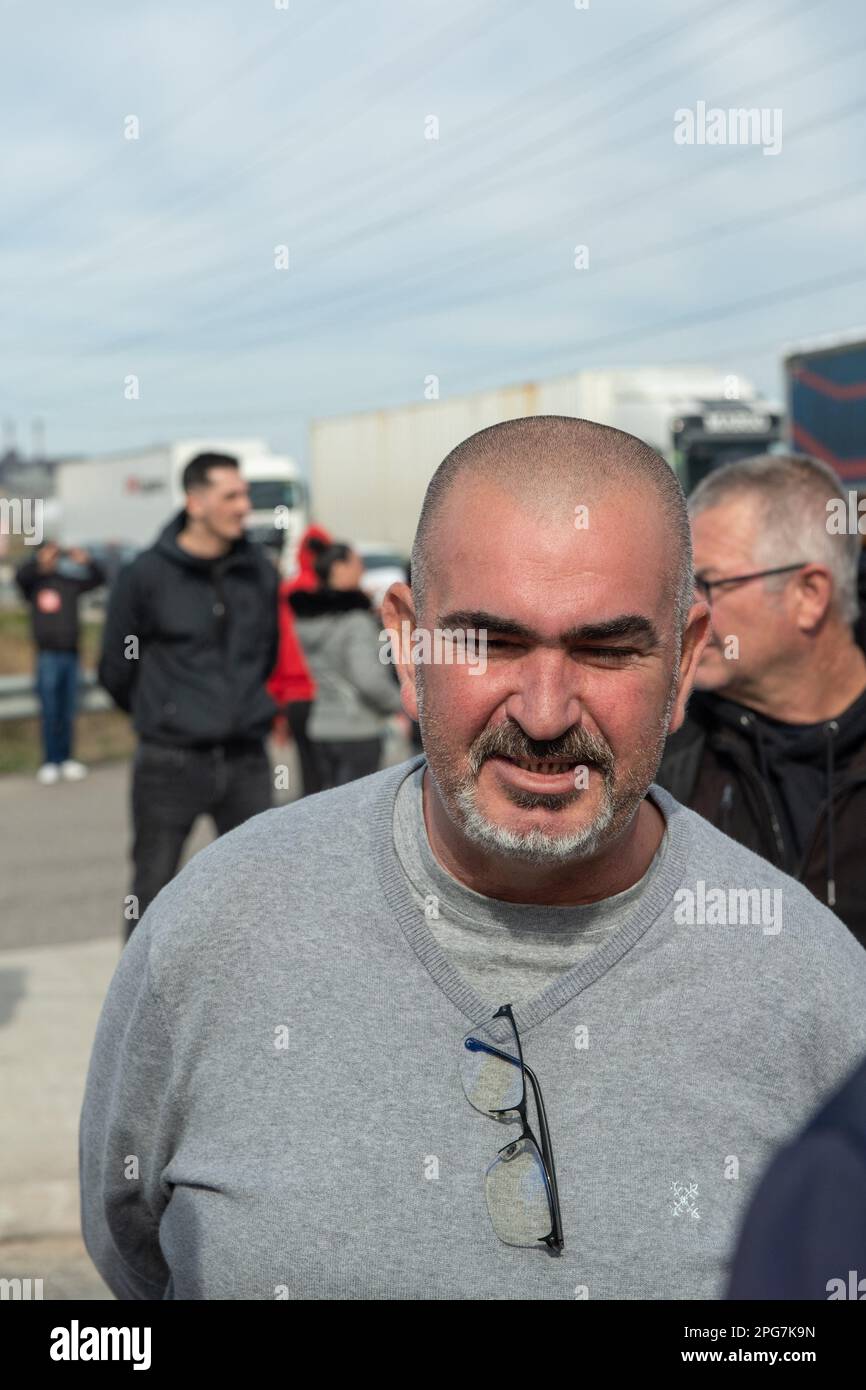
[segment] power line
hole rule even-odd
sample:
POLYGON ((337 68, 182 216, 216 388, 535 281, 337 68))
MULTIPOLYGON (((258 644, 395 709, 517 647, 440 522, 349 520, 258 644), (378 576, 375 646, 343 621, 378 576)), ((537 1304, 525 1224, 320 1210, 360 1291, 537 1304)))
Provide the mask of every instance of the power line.
MULTIPOLYGON (((805 283, 799 283, 737 301, 673 317, 651 325, 619 331, 583 342, 564 344, 546 354, 528 371, 521 365, 526 357, 496 364, 498 372, 507 371, 529 378, 546 370, 540 365, 568 354, 571 361, 576 354, 592 353, 595 358, 598 352, 625 342, 631 343, 695 325, 703 326, 735 315, 769 307, 781 301, 793 302, 827 290, 831 290, 866 281, 866 266, 852 269, 805 283)), ((575 365, 565 370, 580 370, 575 365)))
MULTIPOLYGON (((236 312, 227 313, 219 308, 196 321, 201 327, 218 327, 222 324, 230 324, 234 328, 248 324, 254 325, 262 320, 262 307, 267 314, 273 309, 273 300, 269 299, 264 306, 253 305, 239 316, 236 312)), ((354 229, 338 241, 319 249, 316 261, 316 267, 329 260, 347 245, 354 250, 381 232, 381 225, 376 225, 372 232, 354 229)), ((508 260, 523 254, 523 247, 519 246, 516 251, 497 258, 491 256, 491 251, 488 243, 481 257, 475 248, 471 248, 456 264, 452 261, 447 268, 448 277, 453 277, 455 272, 473 268, 478 263, 487 271, 496 260, 508 260)), ((817 65, 812 60, 806 65, 795 65, 793 69, 773 76, 770 80, 785 80, 804 71, 811 75, 822 67, 843 57, 851 55, 852 49, 850 42, 817 65)), ((347 309, 358 307, 357 300, 360 295, 362 311, 364 306, 364 302, 371 294, 371 290, 360 287, 349 292, 341 292, 331 298, 331 303, 335 304, 335 312, 339 313, 347 309)), ((410 275, 397 284, 396 288, 402 293, 411 291, 432 278, 434 282, 441 275, 441 267, 436 265, 417 277, 410 275)), ((321 296, 313 293, 304 300, 293 302, 291 310, 294 315, 308 307, 316 316, 316 322, 323 307, 327 310, 328 300, 323 306, 321 296)), ((756 26, 739 34, 725 51, 731 51, 754 38, 755 32, 778 22, 778 14, 767 20, 763 20, 756 26)), ((612 148, 624 147, 630 150, 642 139, 655 139, 654 131, 649 131, 646 136, 635 139, 632 133, 628 134, 612 148)), ((798 0, 788 17, 792 18, 801 10, 815 4, 818 0, 798 0)), ((522 239, 535 225, 546 229, 549 219, 543 217, 540 221, 523 228, 518 235, 522 239)), ((414 216, 418 209, 407 212, 402 210, 394 216, 399 220, 414 216)), ((653 88, 670 73, 654 77, 645 86, 653 88)), ((607 115, 607 106, 591 114, 590 120, 607 115)), ((596 160, 608 158, 609 150, 599 150, 594 157, 596 160)), ((395 288, 393 278, 389 278, 387 285, 387 293, 392 294, 395 288)), ((231 287, 231 294, 244 293, 244 285, 231 287)), ((669 186, 675 186, 684 180, 681 176, 669 182, 669 186)), ((450 198, 457 191, 452 186, 443 197, 450 198)), ((685 175, 685 181, 694 181, 695 175, 690 172, 685 175)), ((608 200, 603 197, 594 201, 604 207, 608 200)), ((374 289, 372 303, 376 303, 378 296, 378 290, 374 289)), ((258 275, 248 283, 257 284, 262 276, 258 275)), ((739 151, 734 151, 730 157, 732 161, 739 156, 739 151)), ((582 215, 586 215, 588 209, 585 204, 581 210, 582 215)), ((638 98, 642 95, 644 87, 637 90, 638 98)), ((442 200, 442 195, 437 195, 434 204, 442 200)), ((624 104, 617 98, 618 110, 624 104)), ((512 163, 512 176, 516 166, 512 163)), ((866 45, 865 37, 860 47, 866 45)), ((719 160, 717 165, 728 161, 719 160)), ((736 94, 729 100, 736 100, 736 94)), ((590 202, 589 209, 594 205, 590 202)), ((694 62, 694 57, 688 63, 694 62)), ((609 215, 603 212, 602 216, 609 215)))
MULTIPOLYGON (((818 208, 822 210, 866 192, 866 178, 830 192, 809 195, 761 212, 752 212, 674 240, 666 239, 632 254, 616 256, 593 269, 592 281, 607 272, 637 265, 660 256, 670 255, 696 245, 705 245, 716 237, 729 235, 739 229, 751 231, 756 227, 818 208)), ((365 319, 365 323, 399 320, 425 313, 452 313, 472 305, 503 298, 502 287, 493 286, 452 299, 447 303, 400 309, 365 319)), ((561 267, 551 272, 546 270, 533 279, 523 280, 514 288, 522 295, 565 283, 570 277, 577 284, 579 277, 561 267)), ((318 319, 313 328, 315 332, 336 320, 332 318, 323 323, 318 319)))
MULTIPOLYGON (((228 325, 230 321, 233 328, 238 327, 238 316, 235 314, 225 314, 224 311, 218 310, 214 313, 206 314, 203 319, 199 317, 196 323, 203 327, 217 327, 223 322, 228 325)), ((363 304, 365 299, 370 300, 370 289, 362 287, 348 294, 343 291, 342 295, 336 296, 336 305, 335 314, 341 313, 347 302, 352 303, 352 300, 357 300, 357 296, 361 295, 361 304, 363 304)), ((771 17, 762 20, 758 26, 754 26, 740 35, 735 43, 731 47, 736 48, 740 43, 749 42, 758 31, 768 25, 778 26, 778 12, 771 17)), ((295 314, 307 307, 316 314, 316 327, 321 324, 321 303, 320 296, 309 296, 306 302, 294 303, 292 309, 292 313, 295 314)), ((252 311, 248 311, 240 320, 240 324, 247 322, 254 325, 261 321, 261 311, 255 307, 252 311)), ((811 4, 816 3, 816 0, 806 0, 806 4, 800 3, 791 8, 791 13, 787 15, 787 18, 791 18, 804 8, 808 8, 811 4)), ((435 278, 439 273, 439 267, 435 267, 421 278, 421 282, 425 279, 430 279, 431 275, 435 278)), ((208 270, 203 272, 202 278, 210 279, 214 272, 212 267, 208 270)), ((621 143, 627 143, 631 146, 634 146, 634 139, 629 134, 621 143)), ((468 263, 473 263, 477 258, 477 252, 472 251, 468 257, 468 263)), ((621 50, 609 50, 609 60, 613 61, 614 54, 620 53, 621 50)), ((489 267, 491 260, 489 253, 485 253, 485 267, 489 267)), ((649 83, 654 88, 661 79, 653 77, 649 83)), ((663 25, 663 32, 669 35, 671 26, 669 25, 663 25)), ((354 246, 360 241, 356 234, 352 234, 352 240, 354 246)), ((227 293, 235 293, 237 289, 233 286, 229 286, 227 293)), ((377 303, 378 296, 378 292, 374 292, 373 303, 377 303)), ((413 281, 410 276, 408 283, 411 288, 414 288, 413 281)), ((190 277, 185 277, 185 285, 190 285, 190 277)), ((642 88, 637 91, 637 97, 642 96, 642 88)), ((272 310, 272 300, 268 304, 267 309, 272 310)), ((689 58, 689 65, 694 62, 694 57, 689 58)), ((675 71, 681 71, 682 65, 678 65, 675 71)), ((197 277, 192 277, 192 284, 195 284, 197 277)), ((630 46, 634 48, 634 44, 630 39, 630 46)), ((649 133, 652 139, 652 132, 649 133)), ((366 239, 361 236, 361 240, 366 239)), ((505 258, 510 259, 510 256, 505 258)))
MULTIPOLYGON (((358 233, 355 229, 317 249, 326 253, 324 258, 349 246, 356 247, 360 238, 366 240, 426 211, 441 202, 441 195, 409 210, 404 208, 370 223, 358 233)), ((589 124, 605 120, 612 114, 617 115, 646 93, 656 90, 659 84, 691 68, 696 59, 694 54, 687 61, 652 77, 624 97, 618 96, 589 115, 580 117, 581 132, 589 124)), ((497 170, 506 169, 513 173, 515 154, 510 151, 498 164, 486 169, 483 175, 470 174, 446 190, 445 197, 450 199, 471 191, 474 201, 478 194, 491 180, 496 181, 497 170)), ((520 159, 534 161, 539 152, 548 150, 562 139, 574 138, 574 120, 570 120, 557 131, 540 136, 515 153, 520 159)), ((765 29, 780 22, 777 14, 738 34, 731 48, 735 49, 765 29)), ((817 4, 819 0, 796 0, 788 18, 817 4)), ((709 50, 705 50, 698 58, 708 55, 709 50)))
MULTIPOLYGON (((290 30, 276 37, 271 33, 263 43, 257 45, 237 64, 216 78, 211 78, 194 99, 176 112, 157 121, 149 133, 145 149, 149 155, 165 135, 173 133, 224 95, 226 86, 235 81, 242 75, 267 62, 280 53, 282 43, 292 40, 296 42, 314 27, 332 16, 348 0, 331 0, 331 10, 317 9, 300 29, 290 30)), ((80 190, 89 189, 92 182, 113 171, 127 156, 127 151, 121 147, 104 160, 99 162, 46 199, 5 225, 0 231, 0 236, 8 237, 11 232, 67 204, 80 190)))
MULTIPOLYGON (((681 28, 689 27, 694 29, 694 15, 690 21, 673 26, 670 23, 660 26, 658 30, 653 30, 641 47, 637 44, 636 40, 630 40, 625 44, 607 52, 594 66, 603 68, 622 60, 633 52, 640 56, 643 49, 649 46, 654 42, 670 36, 672 27, 681 28)), ((84 265, 70 265, 68 270, 61 267, 55 277, 41 280, 46 295, 51 292, 52 285, 66 279, 67 273, 73 273, 79 281, 88 274, 105 268, 111 261, 107 262, 99 256, 91 257, 89 264, 86 260, 84 265)), ((216 275, 220 275, 225 264, 232 265, 234 261, 229 261, 221 266, 204 268, 199 274, 184 274, 182 278, 185 290, 199 282, 209 282, 216 275)), ((120 254, 124 253, 126 244, 132 239, 139 240, 139 228, 133 233, 127 233, 125 241, 121 241, 120 254)), ((798 0, 793 8, 795 12, 800 9, 816 4, 818 0, 798 0)), ((714 1, 699 11, 699 16, 711 11, 714 17, 718 11, 714 1)), ((773 16, 769 19, 762 21, 758 28, 764 28, 777 22, 777 17, 773 16)), ((316 216, 307 218, 301 225, 315 226, 316 216)), ((220 181, 220 193, 223 194, 229 190, 224 181, 220 181)), ((162 214, 149 218, 151 224, 160 222, 162 214)), ((495 123, 495 111, 485 118, 489 123, 495 123)), ((729 10, 737 5, 743 4, 746 0, 733 0, 729 10)), ((581 64, 573 75, 576 78, 587 64, 581 64)), ((751 35, 747 33, 738 37, 737 43, 742 42, 751 35)), ((39 303, 40 295, 34 300, 30 300, 30 304, 39 303)), ((350 240, 355 241, 355 237, 349 233, 350 240)), ((394 60, 398 65, 404 59, 394 60)), ((369 238, 362 236, 361 241, 369 238)), ((239 287, 243 292, 243 284, 239 287)), ((23 291, 19 299, 24 297, 23 291)), ((151 241, 149 247, 154 246, 151 241)), ((522 5, 526 0, 521 0, 522 5)), ((691 58, 689 62, 695 61, 691 58)))
MULTIPOLYGON (((142 427, 150 428, 158 421, 170 424, 208 420, 230 421, 246 417, 257 420, 308 419, 324 418, 334 413, 330 402, 311 402, 304 411, 251 404, 245 399, 235 407, 215 413, 209 406, 143 417, 142 427)), ((472 386, 462 394, 472 394, 538 379, 542 374, 536 366, 526 367, 522 358, 520 367, 498 367, 496 380, 472 377, 472 386), (503 381, 503 371, 509 375, 503 381)), ((748 343, 713 345, 714 356, 718 359, 742 361, 781 349, 780 335, 759 345, 748 343)), ((733 311, 754 307, 765 307, 770 298, 796 301, 829 286, 826 279, 793 290, 787 289, 731 306, 733 311)), ((829 278, 834 281, 829 287, 836 288, 866 280, 866 269, 829 278)), ((684 353, 663 359, 655 355, 645 366, 682 366, 684 353)), ((668 327, 650 326, 639 335, 629 331, 618 336, 629 341, 656 331, 668 331, 668 327)), ((341 410, 339 414, 351 414, 372 408, 397 409, 406 401, 391 406, 375 407, 367 405, 341 410)), ((600 339, 593 343, 577 344, 570 352, 594 351, 600 339)), ((557 375, 566 375, 583 370, 571 360, 557 375)), ((711 310, 699 314, 701 324, 722 316, 711 310)), ((128 424, 106 424, 105 429, 126 429, 128 424)), ((195 429, 205 429, 204 424, 196 423, 195 429)), ((691 350, 688 355, 692 360, 695 355, 691 350)))
MULTIPOLYGON (((468 26, 465 14, 450 22, 435 33, 432 40, 428 37, 413 46, 409 51, 389 60, 370 76, 365 76, 359 85, 362 89, 372 85, 374 105, 392 93, 395 87, 417 79, 417 72, 395 77, 390 88, 385 81, 396 69, 399 75, 408 58, 420 54, 427 60, 425 67, 433 66, 449 56, 453 50, 452 40, 457 33, 457 42, 468 43, 477 38, 487 25, 489 16, 495 12, 502 23, 503 0, 488 0, 483 12, 473 11, 468 26)), ((142 229, 140 224, 115 242, 116 251, 113 257, 106 261, 103 254, 92 256, 81 265, 72 263, 59 267, 57 274, 41 282, 47 294, 71 273, 79 280, 90 272, 104 270, 106 265, 124 257, 130 245, 141 243, 142 229)), ((193 187, 144 222, 145 235, 149 225, 159 227, 168 215, 191 205, 199 207, 207 205, 207 200, 202 201, 202 187, 207 188, 207 183, 193 187)), ((313 131, 303 144, 305 153, 359 117, 358 106, 349 104, 348 112, 317 131, 313 131)), ((231 184, 222 177, 217 180, 216 196, 224 196, 236 188, 238 180, 231 184)), ((509 15, 525 7, 530 0, 507 0, 509 15)), ((270 135, 258 150, 267 152, 273 146, 270 135)), ((292 134, 296 141, 305 128, 302 123, 292 134)), ((342 86, 342 81, 338 79, 331 85, 342 86)), ((248 161, 246 168, 253 167, 248 161)))
MULTIPOLYGON (((736 149, 718 157, 698 171, 688 169, 663 183, 654 180, 614 201, 605 196, 582 206, 581 214, 584 219, 591 215, 596 204, 600 209, 595 222, 609 220, 624 206, 631 206, 646 195, 656 197, 684 185, 691 188, 701 180, 731 167, 740 156, 740 150, 736 149)), ((354 295, 343 292, 322 303, 321 297, 313 296, 291 306, 292 317, 291 332, 316 332, 321 327, 344 318, 347 313, 363 313, 370 303, 374 310, 384 302, 375 294, 364 304, 363 291, 356 291, 354 295), (312 315, 307 322, 298 322, 297 313, 308 307, 312 315), (322 311, 333 307, 331 318, 322 320, 322 311), (361 303, 357 302, 357 294, 362 294, 361 303)), ((810 138, 826 125, 833 124, 862 109, 866 103, 866 98, 862 98, 836 111, 829 112, 793 132, 793 138, 810 138)), ((488 270, 491 265, 511 260, 525 252, 522 247, 495 258, 487 248, 481 261, 475 248, 456 265, 452 262, 448 268, 449 275, 470 269, 478 263, 488 270)), ((431 279, 435 282, 442 272, 438 265, 423 276, 387 286, 390 294, 396 289, 400 295, 400 305, 404 305, 406 296, 431 279)), ((248 325, 254 328, 259 324, 268 325, 272 315, 256 312, 231 319, 232 330, 248 325)), ((811 62, 808 66, 810 76, 828 64, 811 62)), ((214 326, 214 315, 198 325, 209 329, 214 326)), ((245 346, 268 340, 267 332, 264 339, 248 339, 245 346)), ((532 228, 523 228, 520 236, 524 236, 532 228)), ((835 61, 840 54, 836 53, 827 62, 835 61)), ((849 45, 845 52, 854 52, 849 45)), ((790 143, 792 136, 790 132, 787 138, 790 143)), ((866 46, 866 37, 860 46, 866 46)))
MULTIPOLYGON (((362 227, 353 226, 336 239, 316 246, 316 266, 326 263, 346 249, 354 250, 398 225, 459 198, 468 190, 473 195, 460 206, 468 206, 477 200, 498 170, 495 165, 481 173, 473 172, 442 190, 428 195, 427 200, 408 208, 402 205, 397 211, 384 215, 362 227)), ((640 100, 645 92, 654 90, 658 83, 675 74, 690 70, 697 57, 693 54, 689 59, 664 73, 656 75, 624 97, 619 97, 580 118, 582 128, 607 118, 612 106, 616 113, 640 100)), ((525 166, 536 169, 537 140, 508 153, 506 160, 511 179, 525 166)), ((777 13, 738 35, 727 50, 735 49, 766 28, 776 26, 780 21, 777 13)), ((565 138, 573 137, 575 119, 573 115, 557 132, 545 134, 540 140, 545 149, 565 138)), ((322 216, 316 213, 307 217, 290 232, 290 239, 296 243, 305 228, 314 231, 322 216)), ((191 278, 184 277, 185 286, 206 281, 234 261, 223 263, 215 269, 211 266, 191 278)), ((817 4, 819 0, 795 0, 788 6, 790 19, 801 11, 817 4)), ((242 293, 259 282, 259 276, 255 274, 232 287, 232 292, 242 293)), ((711 43, 698 58, 719 51, 711 43)), ((642 56, 630 40, 623 48, 642 56)), ((614 49, 604 67, 615 61, 619 51, 614 49)), ((664 36, 669 37, 670 26, 664 25, 664 36)), ((733 0, 733 5, 740 5, 745 0, 733 0)), ((713 18, 718 14, 717 8, 712 7, 713 18)), ((695 24, 679 26, 694 29, 695 24)))
MULTIPOLYGON (((375 104, 385 96, 414 81, 424 72, 473 42, 489 27, 489 19, 493 17, 500 26, 530 4, 532 0, 489 0, 488 12, 472 13, 468 23, 465 15, 445 26, 431 38, 426 38, 408 52, 391 59, 372 75, 369 82, 375 104), (420 71, 406 75, 404 66, 417 55, 425 60, 420 71), (445 42, 445 47, 430 54, 432 41, 445 42), (456 34, 455 43, 447 42, 456 34), (468 33, 460 34, 462 29, 468 29, 468 33)), ((251 172, 260 173, 270 166, 278 166, 295 153, 293 148, 274 148, 272 140, 267 139, 252 159, 245 162, 244 172, 248 177, 251 172)), ((353 109, 351 119, 338 121, 333 128, 315 129, 304 145, 304 154, 357 119, 358 112, 353 109)), ((215 197, 222 197, 227 189, 223 179, 215 179, 213 192, 215 197)), ((237 181, 230 187, 236 193, 238 186, 237 181)), ((149 243, 151 248, 160 245, 158 241, 149 243)), ((293 134, 297 141, 298 130, 293 134)))
MULTIPOLYGON (((751 231, 760 226, 817 209, 823 211, 866 192, 866 179, 861 179, 836 189, 808 195, 760 212, 750 212, 672 240, 667 238, 634 253, 616 256, 593 268, 592 282, 593 287, 599 275, 629 267, 663 256, 674 254, 694 246, 704 246, 716 238, 728 236, 740 229, 751 231)), ((502 287, 489 287, 450 300, 447 304, 438 303, 393 309, 383 305, 384 312, 364 320, 366 324, 398 321, 417 317, 421 314, 453 313, 474 304, 503 298, 502 287)), ((563 286, 570 280, 574 284, 582 283, 580 276, 562 267, 551 272, 546 270, 532 280, 522 280, 513 290, 522 296, 557 285, 563 286)), ((344 313, 324 320, 318 319, 304 333, 314 336, 334 322, 345 317, 344 313)), ((118 349, 121 345, 114 343, 104 350, 118 349)), ((585 310, 594 307, 590 304, 581 306, 585 310)))
MULTIPOLYGON (((668 22, 607 51, 598 58, 579 63, 554 84, 545 83, 515 101, 502 102, 478 122, 474 131, 459 133, 448 145, 449 160, 460 153, 461 146, 469 146, 473 155, 478 153, 477 128, 495 127, 495 144, 502 145, 502 121, 520 119, 519 107, 525 105, 539 90, 548 92, 565 84, 567 102, 582 95, 585 88, 575 92, 574 85, 585 72, 596 78, 609 67, 627 61, 633 56, 644 58, 647 50, 682 29, 694 29, 698 19, 709 13, 713 19, 719 17, 718 0, 709 0, 708 4, 691 13, 688 20, 668 22)), ((365 206, 383 194, 398 192, 403 196, 408 185, 429 179, 428 169, 420 168, 418 159, 414 157, 414 171, 395 174, 389 170, 371 187, 369 172, 341 185, 336 204, 332 199, 301 222, 300 231, 309 226, 313 230, 323 220, 338 220, 342 208, 355 212, 358 188, 362 189, 365 206)), ((206 268, 196 280, 207 278, 233 266, 234 260, 206 268)), ((333 179, 320 183, 319 189, 333 190, 333 179)), ((742 4, 746 0, 733 0, 725 13, 742 4)), ((305 203, 316 197, 316 187, 305 195, 305 203)), ((536 108, 532 113, 533 120, 545 112, 536 108)), ((557 100, 547 105, 554 108, 564 103, 557 100)), ((284 151, 276 151, 277 162, 283 158, 284 151)), ((296 237, 300 230, 296 227, 291 234, 296 237)), ((804 0, 810 5, 818 0, 804 0)), ((190 234, 181 233, 183 240, 190 234)))

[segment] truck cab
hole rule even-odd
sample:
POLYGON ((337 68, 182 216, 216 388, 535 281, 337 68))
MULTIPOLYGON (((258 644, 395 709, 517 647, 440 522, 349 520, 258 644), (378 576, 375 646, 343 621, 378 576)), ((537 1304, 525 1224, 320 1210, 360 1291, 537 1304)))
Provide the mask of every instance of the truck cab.
POLYGON ((760 400, 745 402, 723 399, 696 402, 694 410, 675 418, 671 423, 672 462, 685 492, 689 493, 710 473, 721 465, 749 456, 769 452, 781 437, 782 417, 760 400))
POLYGON ((247 521, 247 533, 251 539, 278 552, 280 572, 287 577, 296 567, 298 546, 307 524, 308 510, 306 485, 296 464, 285 456, 262 454, 242 456, 241 470, 248 487, 252 510, 247 521))

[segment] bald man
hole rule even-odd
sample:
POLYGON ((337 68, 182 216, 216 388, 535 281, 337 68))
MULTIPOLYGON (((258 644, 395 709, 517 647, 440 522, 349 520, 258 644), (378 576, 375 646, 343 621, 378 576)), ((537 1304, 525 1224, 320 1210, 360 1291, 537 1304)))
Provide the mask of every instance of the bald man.
POLYGON ((721 1297, 740 1216, 765 1164, 866 1051, 866 956, 840 921, 784 872, 732 841, 653 783, 668 733, 679 728, 708 632, 708 605, 694 596, 688 515, 680 488, 664 460, 635 438, 579 419, 543 417, 510 421, 474 435, 445 458, 428 488, 412 555, 413 587, 392 585, 383 610, 407 714, 420 721, 423 757, 254 819, 200 853, 151 905, 121 958, 99 1022, 81 1119, 83 1234, 92 1257, 117 1297, 132 1299, 707 1299, 721 1297))

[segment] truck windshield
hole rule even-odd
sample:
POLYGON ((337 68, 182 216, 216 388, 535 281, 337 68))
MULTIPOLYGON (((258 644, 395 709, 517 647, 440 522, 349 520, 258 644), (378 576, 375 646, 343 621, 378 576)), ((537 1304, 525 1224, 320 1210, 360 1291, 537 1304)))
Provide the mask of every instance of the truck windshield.
POLYGON ((732 442, 712 442, 693 444, 688 448, 685 458, 685 476, 686 490, 690 491, 710 473, 724 464, 743 458, 766 452, 767 446, 765 440, 749 441, 739 440, 732 442))
POLYGON ((291 480, 271 479, 273 480, 252 480, 248 482, 250 501, 253 511, 271 511, 280 505, 290 508, 299 507, 301 500, 299 483, 291 480))

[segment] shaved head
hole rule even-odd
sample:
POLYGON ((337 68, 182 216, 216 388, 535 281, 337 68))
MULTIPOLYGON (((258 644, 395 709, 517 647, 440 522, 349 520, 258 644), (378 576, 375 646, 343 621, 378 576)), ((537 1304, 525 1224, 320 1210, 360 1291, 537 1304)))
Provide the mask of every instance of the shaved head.
POLYGON ((441 530, 446 499, 451 509, 492 486, 525 509, 528 522, 572 519, 578 506, 591 507, 593 501, 644 489, 648 500, 648 524, 653 524, 653 512, 668 530, 665 553, 668 558, 670 598, 676 612, 676 630, 681 633, 689 611, 693 589, 693 569, 690 528, 686 501, 676 476, 661 455, 635 436, 588 420, 563 416, 539 416, 514 419, 479 431, 460 443, 440 464, 427 488, 412 551, 412 587, 417 615, 421 618, 437 564, 449 555, 448 537, 441 530))
POLYGON ((399 654, 404 709, 419 722, 425 757, 425 814, 433 848, 475 890, 517 901, 588 901, 636 882, 659 842, 665 818, 646 798, 670 732, 680 727, 697 663, 709 634, 709 605, 695 593, 688 511, 677 479, 663 458, 636 437, 580 418, 541 416, 511 420, 476 433, 448 454, 428 486, 412 553, 412 585, 391 585, 383 605, 383 625, 395 636, 406 626, 424 635, 453 635, 483 634, 484 667, 412 652, 399 654), (585 867, 579 885, 571 875, 576 862, 585 867))

